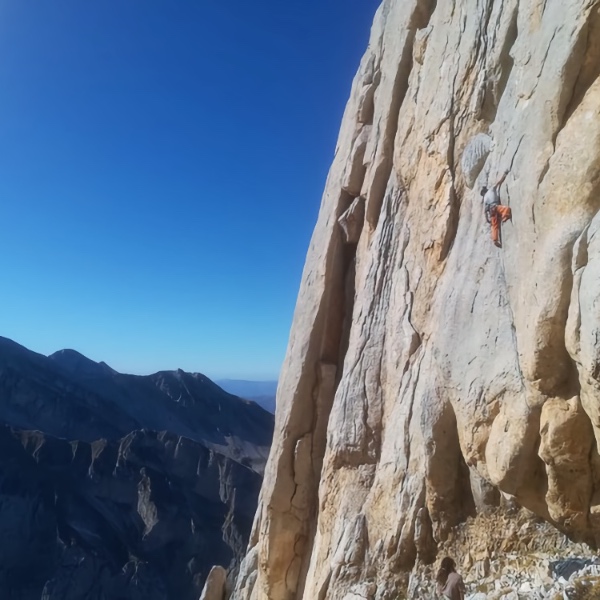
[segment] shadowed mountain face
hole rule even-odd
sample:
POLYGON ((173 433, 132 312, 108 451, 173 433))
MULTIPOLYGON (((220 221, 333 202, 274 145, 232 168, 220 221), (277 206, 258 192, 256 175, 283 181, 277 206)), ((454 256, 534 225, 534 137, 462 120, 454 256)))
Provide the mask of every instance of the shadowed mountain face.
POLYGON ((166 430, 202 443, 235 460, 242 460, 258 472, 262 472, 269 450, 273 427, 273 416, 252 402, 243 400, 226 392, 202 374, 179 371, 166 371, 147 376, 122 375, 103 363, 95 363, 73 350, 64 350, 47 357, 32 352, 8 339, 0 337, 0 421, 23 430, 40 430, 51 435, 72 440, 93 441, 101 438, 118 439, 137 429, 166 430))
POLYGON ((18 600, 198 600, 206 574, 214 563, 235 568, 247 544, 273 425, 273 417, 255 404, 228 394, 202 375, 168 371, 142 377, 119 374, 104 363, 96 363, 73 351, 65 350, 46 358, 4 338, 0 338, 0 423, 0 488, 0 535, 11 542, 0 549, 0 596, 18 600))

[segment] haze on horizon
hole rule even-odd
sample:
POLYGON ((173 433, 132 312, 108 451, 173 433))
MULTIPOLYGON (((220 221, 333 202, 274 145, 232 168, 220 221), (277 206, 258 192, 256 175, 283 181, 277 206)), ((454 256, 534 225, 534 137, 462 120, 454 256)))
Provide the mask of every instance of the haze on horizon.
POLYGON ((0 269, 3 275, 0 334, 44 355, 69 347, 96 361, 104 361, 120 372, 142 374, 175 368, 204 373, 214 379, 276 379, 284 355, 304 259, 316 217, 343 110, 378 2, 373 0, 230 1, 177 2, 57 0, 51 3, 2 2, 0 30, 0 126, 1 202, 0 269))

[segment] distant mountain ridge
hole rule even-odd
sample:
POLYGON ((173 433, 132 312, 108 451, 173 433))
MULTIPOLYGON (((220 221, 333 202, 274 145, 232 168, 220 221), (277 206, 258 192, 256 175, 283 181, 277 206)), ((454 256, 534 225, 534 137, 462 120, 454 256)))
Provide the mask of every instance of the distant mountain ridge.
POLYGON ((74 350, 61 350, 49 356, 39 355, 6 338, 0 337, 0 532, 12 542, 0 551, 0 598, 23 600, 197 600, 210 567, 215 562, 235 569, 247 545, 273 429, 273 416, 255 403, 229 394, 202 374, 165 370, 148 376, 124 375, 102 362, 97 363, 74 350))
POLYGON ((259 381, 245 380, 223 379, 216 382, 218 385, 228 392, 235 395, 255 402, 270 412, 274 414, 277 387, 278 381, 259 381))
POLYGON ((90 376, 114 374, 118 373, 104 362, 96 362, 88 358, 75 350, 69 349, 62 349, 48 356, 53 360, 65 368, 72 372, 90 376))
POLYGON ((273 416, 251 401, 239 398, 225 391, 204 375, 181 371, 162 371, 146 376, 120 374, 104 363, 97 363, 73 350, 61 350, 47 357, 33 352, 6 338, 0 338, 0 421, 22 430, 39 430, 56 437, 90 442, 100 438, 119 439, 134 430, 145 429, 160 431, 166 430, 199 442, 235 460, 242 460, 258 472, 263 471, 272 438, 273 416))

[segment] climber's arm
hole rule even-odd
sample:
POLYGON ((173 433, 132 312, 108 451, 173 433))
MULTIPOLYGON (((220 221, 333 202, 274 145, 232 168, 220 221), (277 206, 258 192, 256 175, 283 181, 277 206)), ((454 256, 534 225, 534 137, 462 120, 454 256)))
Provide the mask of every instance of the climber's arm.
POLYGON ((499 188, 505 180, 509 172, 510 171, 506 170, 499 180, 496 183, 494 187, 497 188, 499 188))

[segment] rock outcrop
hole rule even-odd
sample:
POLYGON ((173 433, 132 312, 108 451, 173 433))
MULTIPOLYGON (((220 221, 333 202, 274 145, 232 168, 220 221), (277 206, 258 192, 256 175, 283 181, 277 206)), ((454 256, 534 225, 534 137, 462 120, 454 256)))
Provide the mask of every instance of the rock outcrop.
POLYGON ((384 0, 376 15, 369 46, 355 78, 309 251, 278 391, 275 436, 248 551, 233 596, 236 600, 392 599, 407 592, 411 572, 434 560, 456 526, 470 516, 492 510, 505 501, 518 503, 576 541, 596 546, 600 538, 600 153, 600 0, 384 0), (503 226, 501 249, 492 245, 478 189, 493 182, 507 169, 511 170, 500 194, 514 218, 503 226))
POLYGON ((227 574, 224 568, 216 565, 210 572, 207 578, 201 595, 199 600, 223 600, 225 595, 226 589, 225 590, 227 574))

